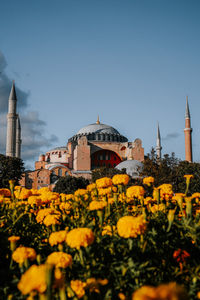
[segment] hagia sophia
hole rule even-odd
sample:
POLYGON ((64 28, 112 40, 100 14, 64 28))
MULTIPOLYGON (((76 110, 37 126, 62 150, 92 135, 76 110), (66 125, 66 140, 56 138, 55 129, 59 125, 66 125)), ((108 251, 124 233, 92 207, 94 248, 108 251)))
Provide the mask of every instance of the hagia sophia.
MULTIPOLYGON (((20 184, 25 187, 38 189, 42 187, 53 187, 57 179, 61 176, 69 175, 78 177, 81 176, 91 180, 91 174, 93 169, 101 167, 116 168, 121 169, 126 168, 126 171, 132 176, 138 176, 137 169, 141 167, 144 159, 144 150, 141 139, 137 138, 131 142, 114 128, 112 126, 101 123, 98 117, 96 122, 88 125, 82 128, 73 136, 69 138, 66 146, 58 147, 48 151, 44 154, 40 154, 38 161, 35 162, 35 170, 31 171, 25 171, 21 180, 20 184)), ((13 81, 8 103, 7 126, 6 156, 16 157, 20 157, 21 149, 21 131, 19 115, 16 113, 17 99, 14 82, 13 81)), ((186 100, 185 129, 184 128, 185 138, 185 160, 192 162, 192 141, 191 136, 192 130, 190 122, 190 115, 188 101, 188 97, 186 100)), ((158 158, 161 158, 161 141, 159 127, 158 125, 157 132, 156 154, 158 158)))

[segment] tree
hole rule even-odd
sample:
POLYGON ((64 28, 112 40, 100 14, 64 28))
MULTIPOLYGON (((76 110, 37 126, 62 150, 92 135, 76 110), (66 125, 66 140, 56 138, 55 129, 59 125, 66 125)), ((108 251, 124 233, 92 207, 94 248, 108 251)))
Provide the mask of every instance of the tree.
POLYGON ((155 186, 158 186, 164 183, 172 184, 174 192, 180 192, 184 194, 186 186, 186 180, 183 176, 187 174, 191 174, 194 176, 191 180, 189 191, 189 195, 195 192, 200 192, 200 163, 191 163, 186 161, 182 161, 176 158, 173 152, 170 157, 167 153, 162 159, 157 159, 154 148, 152 149, 150 154, 147 155, 144 160, 144 167, 140 175, 143 176, 150 176, 154 177, 155 181, 155 186))
POLYGON ((100 168, 94 169, 92 172, 92 182, 94 182, 98 179, 103 177, 107 177, 112 178, 114 175, 119 174, 126 174, 126 169, 122 169, 121 171, 117 169, 113 168, 102 167, 100 168))
POLYGON ((88 180, 82 177, 77 177, 69 176, 69 175, 64 177, 60 177, 55 186, 54 191, 54 192, 70 194, 75 192, 78 189, 85 189, 89 182, 88 180))
POLYGON ((23 161, 19 158, 6 156, 2 154, 0 154, 0 188, 8 188, 9 186, 9 180, 14 180, 16 185, 18 185, 23 173, 25 169, 24 170, 24 165, 23 161))

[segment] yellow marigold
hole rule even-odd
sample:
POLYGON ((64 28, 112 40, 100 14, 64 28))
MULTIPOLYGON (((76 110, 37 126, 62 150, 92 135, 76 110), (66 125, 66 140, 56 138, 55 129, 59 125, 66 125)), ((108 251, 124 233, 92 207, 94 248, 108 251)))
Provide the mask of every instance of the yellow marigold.
POLYGON ((93 292, 100 293, 100 285, 104 285, 103 286, 108 284, 108 280, 106 279, 100 279, 92 278, 88 278, 86 281, 86 285, 85 289, 90 289, 88 290, 92 293, 93 292))
POLYGON ((36 291, 40 293, 44 293, 46 290, 47 285, 46 282, 46 265, 42 265, 36 266, 38 265, 33 265, 22 275, 17 287, 21 292, 24 295, 28 294, 32 291, 36 291))
POLYGON ((144 195, 145 191, 143 187, 141 186, 132 186, 128 188, 126 192, 126 195, 127 197, 132 199, 135 198, 141 199, 144 195))
POLYGON ((153 207, 152 205, 150 209, 152 213, 154 213, 158 211, 164 211, 165 209, 165 205, 163 204, 158 204, 160 205, 154 204, 153 207))
POLYGON ((85 189, 79 189, 77 190, 76 190, 74 194, 76 197, 81 196, 83 196, 87 194, 89 192, 85 189))
POLYGON ((31 189, 31 191, 32 195, 37 196, 41 193, 38 192, 40 191, 36 189, 31 189))
POLYGON ((184 178, 186 178, 186 181, 192 179, 190 178, 194 178, 194 175, 188 174, 184 175, 184 178))
POLYGON ((61 202, 59 206, 60 210, 68 211, 67 212, 69 213, 72 208, 72 205, 68 202, 62 202, 62 204, 61 202))
POLYGON ((84 289, 86 285, 87 284, 79 280, 72 280, 70 283, 71 288, 75 293, 79 300, 81 298, 85 295, 85 289, 84 289))
POLYGON ((163 184, 158 187, 158 188, 160 191, 160 198, 163 199, 168 200, 170 197, 171 199, 173 195, 172 186, 171 184, 163 184))
POLYGON ((87 187, 87 190, 91 192, 92 190, 96 189, 96 184, 95 183, 91 183, 93 184, 89 184, 87 187))
POLYGON ((116 227, 114 226, 106 225, 105 227, 104 225, 102 232, 102 236, 107 235, 113 236, 111 235, 113 235, 113 231, 114 232, 116 227))
POLYGON ((60 218, 61 216, 57 214, 49 214, 44 218, 43 223, 44 225, 48 227, 49 226, 53 225, 60 224, 60 218))
POLYGON ((30 196, 32 195, 31 190, 24 188, 20 188, 22 189, 18 189, 14 191, 14 194, 17 199, 21 199, 22 200, 26 199, 30 196))
POLYGON ((80 247, 86 247, 94 242, 94 238, 95 238, 93 233, 91 229, 87 228, 75 228, 77 229, 72 229, 72 230, 68 232, 66 239, 66 243, 72 248, 80 249, 80 247))
POLYGON ((145 184, 149 186, 153 183, 154 183, 154 177, 148 176, 150 177, 147 177, 143 178, 143 184, 145 184))
POLYGON ((65 268, 72 265, 72 257, 71 255, 60 251, 61 252, 54 252, 50 254, 47 258, 46 263, 53 265, 55 265, 55 267, 58 267, 65 268))
POLYGON ((135 238, 139 235, 144 233, 146 229, 146 222, 143 216, 144 215, 141 215, 137 217, 129 216, 125 216, 119 219, 117 223, 117 227, 118 233, 121 237, 128 238, 132 237, 135 238))
POLYGON ((2 195, 6 197, 10 197, 11 195, 11 193, 9 189, 5 188, 1 188, 0 191, 0 195, 2 195))
POLYGON ((74 200, 74 195, 72 194, 67 194, 61 193, 60 196, 62 201, 65 201, 74 200))
POLYGON ((111 186, 112 186, 112 179, 107 177, 104 177, 96 180, 96 184, 98 188, 105 188, 111 186))
POLYGON ((108 197, 108 201, 107 199, 109 205, 110 203, 112 205, 115 201, 113 197, 108 197))
POLYGON ((33 248, 25 247, 21 247, 23 246, 19 247, 14 251, 12 255, 12 259, 16 262, 20 264, 25 263, 23 262, 27 259, 34 260, 36 257, 36 253, 34 249, 33 248))
POLYGON ((39 192, 37 193, 41 194, 51 192, 51 190, 47 187, 43 187, 37 191, 39 192))
POLYGON ((21 239, 20 238, 19 236, 11 236, 7 239, 11 242, 15 242, 21 239))
POLYGON ((42 203, 42 201, 40 197, 36 196, 29 196, 28 199, 28 204, 33 205, 40 206, 42 203))
POLYGON ((59 211, 52 208, 47 208, 39 210, 36 217, 36 221, 39 223, 42 223, 44 219, 47 215, 52 214, 61 215, 61 213, 59 211))
POLYGON ((92 200, 94 201, 90 202, 88 209, 92 211, 95 210, 102 210, 107 206, 107 202, 105 201, 100 201, 92 200))
POLYGON ((50 192, 43 192, 40 197, 41 197, 42 202, 43 204, 47 204, 53 201, 58 200, 59 200, 59 194, 54 192, 48 191, 50 192))
POLYGON ((98 195, 101 196, 110 195, 112 192, 112 187, 107 187, 109 188, 99 188, 98 191, 98 195))
POLYGON ((144 204, 146 205, 153 202, 152 199, 152 197, 146 197, 144 200, 144 204))
POLYGON ((170 283, 168 284, 163 284, 157 287, 148 286, 144 286, 139 289, 133 293, 132 298, 132 300, 159 300, 167 300, 165 299, 172 300, 187 300, 189 299, 187 294, 185 290, 180 286, 175 283, 170 283))
POLYGON ((200 198, 200 193, 198 192, 192 194, 192 198, 200 198))
POLYGON ((63 231, 52 232, 50 235, 49 240, 49 244, 52 246, 63 243, 65 241, 67 233, 65 230, 61 230, 63 231))
POLYGON ((119 175, 114 175, 112 179, 113 184, 116 185, 127 185, 129 181, 130 178, 129 177, 127 174, 117 174, 119 175))

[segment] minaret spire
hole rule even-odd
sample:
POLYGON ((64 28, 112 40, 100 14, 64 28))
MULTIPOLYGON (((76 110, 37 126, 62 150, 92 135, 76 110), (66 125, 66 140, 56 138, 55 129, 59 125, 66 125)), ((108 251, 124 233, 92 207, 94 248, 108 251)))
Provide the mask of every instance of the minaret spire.
POLYGON ((7 131, 6 150, 6 156, 8 156, 15 157, 16 153, 16 123, 17 119, 16 108, 17 100, 14 81, 13 81, 10 94, 9 96, 8 105, 7 124, 7 131))
POLYGON ((16 129, 16 155, 14 155, 18 158, 21 158, 21 141, 22 143, 21 138, 21 127, 19 115, 17 116, 16 129))
POLYGON ((157 158, 160 159, 161 157, 161 149, 162 151, 161 142, 160 131, 159 126, 159 122, 157 125, 157 135, 156 150, 157 158))
POLYGON ((189 108, 188 99, 188 95, 186 98, 186 104, 185 121, 185 127, 184 131, 185 135, 185 160, 189 162, 192 162, 193 158, 192 157, 192 134, 191 121, 189 108))

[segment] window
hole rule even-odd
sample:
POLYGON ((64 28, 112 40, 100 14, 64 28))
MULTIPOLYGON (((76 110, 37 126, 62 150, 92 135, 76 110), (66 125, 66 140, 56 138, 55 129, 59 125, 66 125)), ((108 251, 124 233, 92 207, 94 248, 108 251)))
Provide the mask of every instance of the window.
POLYGON ((58 169, 58 176, 62 176, 62 169, 60 169, 62 168, 58 169))
POLYGON ((69 175, 68 174, 67 170, 65 173, 65 176, 69 175))

